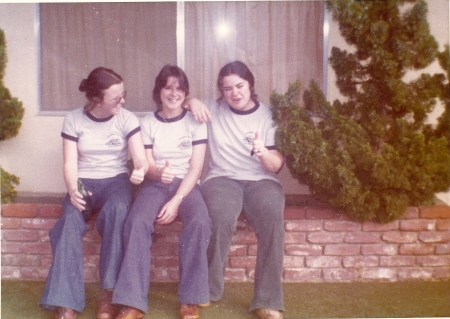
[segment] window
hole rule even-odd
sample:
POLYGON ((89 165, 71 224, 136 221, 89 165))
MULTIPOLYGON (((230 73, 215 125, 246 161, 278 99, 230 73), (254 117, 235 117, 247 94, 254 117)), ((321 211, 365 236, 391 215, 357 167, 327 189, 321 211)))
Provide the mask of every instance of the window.
POLYGON ((322 84, 323 56, 323 25, 324 5, 322 1, 312 1, 196 2, 92 3, 40 3, 41 73, 41 110, 60 113, 82 106, 86 100, 78 90, 79 83, 94 67, 101 66, 112 68, 124 78, 128 94, 125 106, 132 111, 143 112, 154 108, 151 95, 156 75, 164 64, 180 64, 189 77, 191 95, 203 99, 214 99, 219 96, 215 84, 219 70, 225 63, 238 59, 246 63, 255 75, 257 93, 261 102, 268 103, 272 89, 284 94, 289 84, 299 78, 306 87, 312 78, 322 84), (177 41, 177 35, 184 34, 184 41, 177 41))

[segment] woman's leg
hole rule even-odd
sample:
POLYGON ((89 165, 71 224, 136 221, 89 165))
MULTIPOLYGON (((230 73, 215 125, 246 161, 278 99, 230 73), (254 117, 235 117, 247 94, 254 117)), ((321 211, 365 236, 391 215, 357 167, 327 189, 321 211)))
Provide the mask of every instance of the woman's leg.
POLYGON ((178 215, 182 222, 182 229, 179 240, 179 264, 180 280, 178 290, 179 298, 179 302, 183 304, 201 304, 208 303, 210 300, 208 281, 208 273, 207 250, 211 233, 211 221, 199 187, 197 185, 184 199, 179 208, 178 215))
POLYGON ((237 219, 242 210, 243 190, 241 182, 222 177, 217 177, 206 181, 201 187, 203 196, 212 222, 212 232, 209 246, 208 247, 208 261, 209 279, 210 299, 216 301, 222 298, 224 286, 224 273, 233 234, 235 234, 237 219))
MULTIPOLYGON (((133 196, 133 189, 127 174, 122 174, 112 178, 104 179, 101 189, 97 189, 97 194, 93 193, 93 198, 94 208, 99 201, 101 206, 97 219, 97 227, 102 238, 100 256, 99 268, 101 289, 114 289, 123 257, 123 250, 122 233, 125 220, 131 207, 133 196)), ((89 189, 89 180, 86 187, 89 189)))
POLYGON ((61 217, 49 233, 53 254, 53 260, 49 271, 44 290, 40 303, 43 307, 54 311, 58 307, 64 307, 73 309, 81 313, 85 306, 84 266, 83 257, 82 238, 86 231, 87 227, 83 217, 79 210, 70 203, 70 198, 67 194, 63 203, 63 213, 61 217))
POLYGON ((253 299, 250 305, 250 311, 259 308, 267 308, 277 310, 284 310, 283 303, 283 296, 281 280, 282 278, 284 251, 284 228, 283 215, 285 199, 281 185, 275 181, 269 180, 263 180, 259 181, 250 181, 246 182, 244 197, 244 212, 254 230, 258 240, 256 269, 255 270, 255 282, 253 299))
POLYGON ((146 180, 138 194, 133 204, 124 226, 123 233, 123 238, 125 251, 123 260, 113 295, 113 303, 127 306, 139 309, 143 312, 147 312, 148 306, 148 294, 150 282, 151 251, 152 239, 152 234, 154 231, 154 223, 159 212, 162 206, 167 200, 167 193, 164 187, 158 187, 161 183, 146 180))

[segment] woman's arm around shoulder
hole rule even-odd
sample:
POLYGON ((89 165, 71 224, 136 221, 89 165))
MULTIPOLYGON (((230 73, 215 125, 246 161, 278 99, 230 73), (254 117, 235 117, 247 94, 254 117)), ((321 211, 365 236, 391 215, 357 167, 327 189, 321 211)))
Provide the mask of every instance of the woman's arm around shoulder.
POLYGON ((212 117, 211 113, 208 108, 203 102, 196 98, 186 98, 182 105, 183 109, 190 111, 193 115, 196 121, 200 123, 206 123, 211 121, 212 117))

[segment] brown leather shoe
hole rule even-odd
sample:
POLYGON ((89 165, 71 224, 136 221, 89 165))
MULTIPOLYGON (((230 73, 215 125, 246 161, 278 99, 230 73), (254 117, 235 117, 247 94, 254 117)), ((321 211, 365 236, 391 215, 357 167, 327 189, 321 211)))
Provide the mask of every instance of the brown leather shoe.
POLYGON ((57 310, 57 314, 55 318, 56 319, 76 319, 77 317, 77 313, 74 309, 62 307, 58 307, 57 310))
POLYGON ((98 307, 97 318, 100 319, 113 319, 116 315, 119 309, 118 307, 112 304, 112 300, 113 290, 102 290, 102 291, 99 308, 98 307))
POLYGON ((181 319, 195 319, 199 318, 199 314, 198 310, 197 305, 189 304, 181 304, 180 311, 181 319))
POLYGON ((276 310, 264 308, 258 308, 260 309, 256 309, 256 314, 262 319, 283 319, 283 316, 281 312, 276 310))
POLYGON ((143 318, 144 314, 143 312, 135 308, 131 307, 123 307, 116 319, 138 319, 143 318))

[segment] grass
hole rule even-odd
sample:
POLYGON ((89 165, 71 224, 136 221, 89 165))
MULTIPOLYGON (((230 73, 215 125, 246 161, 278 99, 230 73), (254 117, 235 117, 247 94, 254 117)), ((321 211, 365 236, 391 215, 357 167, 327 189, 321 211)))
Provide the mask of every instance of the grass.
MULTIPOLYGON (((386 282, 366 283, 283 283, 286 310, 284 314, 284 319, 315 318, 402 318, 425 317, 450 317, 450 280, 439 282, 416 282, 390 283, 386 282)), ((36 319, 53 318, 55 314, 39 307, 38 303, 44 286, 44 282, 16 281, 2 281, 1 290, 1 319, 29 318, 36 319)), ((227 283, 223 299, 218 302, 212 303, 210 307, 199 310, 201 319, 238 319, 242 318, 251 319, 258 318, 247 310, 252 294, 253 285, 249 283, 227 283)), ((150 303, 148 312, 144 318, 177 319, 179 307, 177 300, 177 283, 152 283, 149 296, 150 303)), ((96 318, 97 303, 100 294, 97 283, 86 283, 86 297, 87 303, 85 311, 79 315, 78 319, 96 318)))

